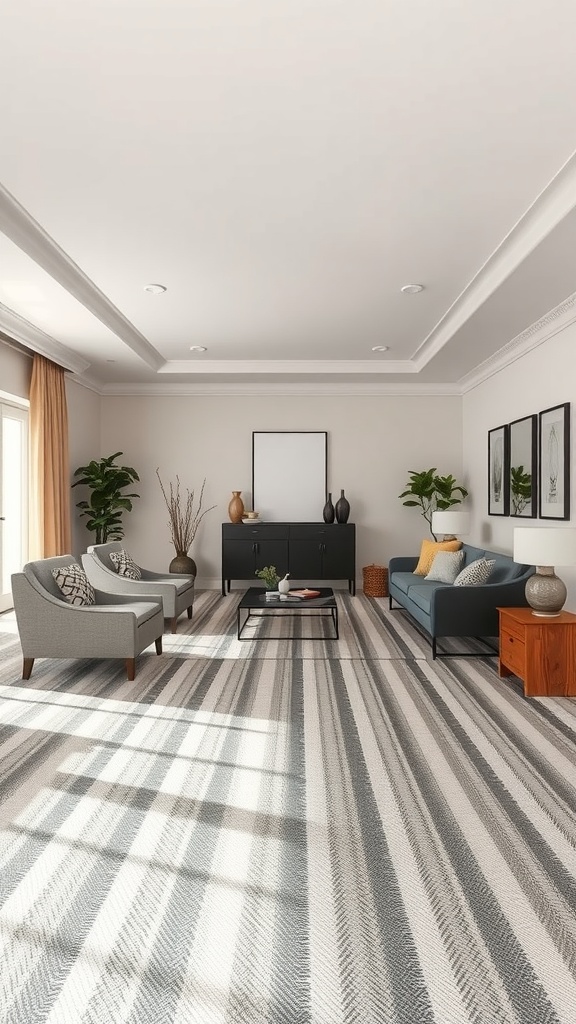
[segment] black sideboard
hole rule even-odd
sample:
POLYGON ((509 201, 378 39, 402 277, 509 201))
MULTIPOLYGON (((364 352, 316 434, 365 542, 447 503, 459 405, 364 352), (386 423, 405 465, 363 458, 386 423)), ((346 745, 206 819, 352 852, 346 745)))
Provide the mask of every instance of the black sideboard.
POLYGON ((326 580, 347 580, 350 594, 355 594, 355 524, 295 523, 242 523, 238 524, 222 523, 222 593, 230 592, 231 580, 247 580, 253 585, 256 571, 268 565, 275 565, 279 574, 283 576, 288 572, 292 579, 311 584, 326 580))

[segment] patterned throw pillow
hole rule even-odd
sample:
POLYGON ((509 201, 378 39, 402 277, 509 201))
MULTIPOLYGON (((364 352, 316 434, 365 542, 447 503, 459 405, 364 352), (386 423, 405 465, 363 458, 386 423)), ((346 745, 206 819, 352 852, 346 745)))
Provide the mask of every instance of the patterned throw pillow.
POLYGON ((75 562, 68 565, 52 569, 52 574, 66 601, 73 605, 80 606, 95 604, 95 592, 82 568, 75 562))
POLYGON ((487 581, 495 564, 495 560, 488 560, 481 558, 472 562, 460 572, 454 581, 454 586, 477 585, 481 585, 487 581))
POLYGON ((426 575, 426 579, 450 584, 454 583, 460 571, 464 556, 463 551, 457 551, 453 552, 445 551, 440 551, 435 555, 430 572, 426 575))
POLYGON ((139 567, 125 550, 121 549, 120 551, 110 551, 110 558, 115 567, 118 574, 134 580, 141 580, 141 571, 139 567))
POLYGON ((418 563, 416 567, 413 571, 416 575, 426 576, 430 570, 435 556, 439 551, 456 551, 460 550, 462 546, 462 542, 458 540, 437 542, 424 539, 422 543, 420 555, 418 563))

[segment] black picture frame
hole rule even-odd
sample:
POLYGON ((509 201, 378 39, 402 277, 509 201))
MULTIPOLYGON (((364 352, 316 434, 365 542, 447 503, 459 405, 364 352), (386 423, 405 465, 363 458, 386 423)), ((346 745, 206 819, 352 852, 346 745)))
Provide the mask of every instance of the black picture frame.
POLYGON ((497 516, 509 516, 509 428, 507 423, 488 431, 488 515, 497 516))
POLYGON ((537 518, 538 473, 538 421, 536 413, 513 421, 509 425, 509 516, 515 518, 537 518))
POLYGON ((542 411, 538 414, 539 426, 539 457, 538 461, 539 487, 539 518, 553 520, 570 520, 570 403, 567 402, 542 411))

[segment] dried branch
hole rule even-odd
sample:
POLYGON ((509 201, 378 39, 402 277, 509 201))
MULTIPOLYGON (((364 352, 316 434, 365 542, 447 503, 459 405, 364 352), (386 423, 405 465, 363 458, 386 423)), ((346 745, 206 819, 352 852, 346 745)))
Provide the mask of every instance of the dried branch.
POLYGON ((157 467, 156 472, 169 515, 168 523, 170 530, 172 542, 177 554, 187 554, 194 539, 200 523, 203 518, 215 505, 202 511, 203 498, 206 479, 204 479, 201 490, 197 509, 194 512, 194 490, 186 489, 186 497, 182 496, 179 475, 176 476, 176 486, 170 480, 168 492, 165 490, 157 467))

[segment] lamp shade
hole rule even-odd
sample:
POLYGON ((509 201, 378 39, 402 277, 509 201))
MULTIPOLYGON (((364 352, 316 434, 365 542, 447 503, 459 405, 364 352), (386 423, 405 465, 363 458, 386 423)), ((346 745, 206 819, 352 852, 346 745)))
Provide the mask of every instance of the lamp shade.
POLYGON ((432 513, 432 529, 433 533, 454 534, 454 535, 467 534, 470 528, 470 516, 468 512, 463 510, 449 510, 437 510, 432 513))
POLYGON ((576 564, 576 528, 548 527, 514 528, 514 548, 513 557, 515 562, 538 566, 563 566, 576 564))

